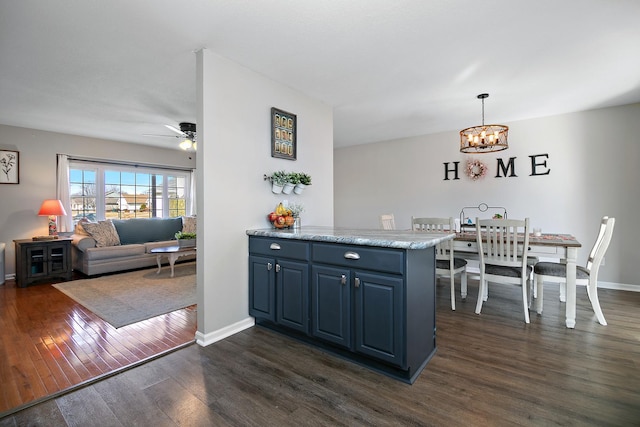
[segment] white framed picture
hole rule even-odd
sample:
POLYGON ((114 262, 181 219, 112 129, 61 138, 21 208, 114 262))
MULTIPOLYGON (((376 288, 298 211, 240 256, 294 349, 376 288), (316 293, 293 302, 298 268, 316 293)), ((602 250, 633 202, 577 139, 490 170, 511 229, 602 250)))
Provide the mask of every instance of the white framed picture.
POLYGON ((4 150, 0 150, 0 184, 19 184, 19 151, 4 150))

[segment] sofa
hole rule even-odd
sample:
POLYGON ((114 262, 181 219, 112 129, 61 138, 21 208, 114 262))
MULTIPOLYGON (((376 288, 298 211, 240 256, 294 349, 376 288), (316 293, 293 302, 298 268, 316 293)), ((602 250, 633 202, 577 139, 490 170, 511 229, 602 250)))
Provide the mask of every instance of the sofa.
MULTIPOLYGON (((89 276, 157 265, 157 256, 150 251, 158 247, 176 246, 175 234, 180 231, 194 233, 196 228, 195 217, 178 217, 176 218, 136 218, 125 220, 111 220, 92 222, 85 220, 79 221, 72 236, 72 257, 73 269, 89 276)), ((195 255, 180 257, 181 261, 195 260, 195 255)))

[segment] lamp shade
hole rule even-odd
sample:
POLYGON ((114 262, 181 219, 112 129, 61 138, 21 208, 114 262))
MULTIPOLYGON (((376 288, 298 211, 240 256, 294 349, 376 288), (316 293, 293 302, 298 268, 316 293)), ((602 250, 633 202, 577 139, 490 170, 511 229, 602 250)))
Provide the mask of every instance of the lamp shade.
POLYGON ((42 204, 38 213, 39 216, 65 216, 66 212, 63 206, 61 201, 56 199, 48 199, 50 200, 45 200, 42 204))

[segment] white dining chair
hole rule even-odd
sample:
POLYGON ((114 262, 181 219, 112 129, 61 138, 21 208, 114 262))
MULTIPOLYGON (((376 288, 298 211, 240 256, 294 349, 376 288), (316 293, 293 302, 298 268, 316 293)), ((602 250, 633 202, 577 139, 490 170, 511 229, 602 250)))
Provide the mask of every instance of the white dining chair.
POLYGON ((476 309, 475 313, 480 315, 483 303, 488 297, 488 283, 491 282, 518 285, 522 287, 522 304, 526 323, 530 323, 529 310, 529 278, 533 267, 527 263, 527 257, 529 238, 529 217, 523 220, 507 219, 483 219, 476 218, 476 227, 480 272, 480 281, 476 309))
MULTIPOLYGON (((615 223, 615 218, 611 218, 604 216, 601 221, 599 231, 595 242, 590 253, 585 267, 579 266, 576 267, 576 285, 586 285, 588 296, 599 323, 603 326, 607 324, 600 305, 597 292, 597 279, 600 266, 611 240, 615 223)), ((543 296, 544 282, 560 283, 560 300, 566 303, 566 265, 562 263, 550 262, 537 262, 534 267, 534 286, 537 290, 536 310, 538 314, 541 314, 543 309, 543 296)))
MULTIPOLYGON (((451 293, 451 309, 455 311, 455 275, 460 273, 461 281, 461 297, 463 301, 466 300, 467 294, 467 261, 463 258, 455 257, 452 240, 447 240, 436 245, 435 249, 436 257, 436 275, 440 277, 449 277, 451 293)), ((455 223, 453 218, 411 217, 412 227, 413 231, 420 231, 438 233, 448 232, 455 233, 455 223)))
POLYGON ((395 223, 394 214, 384 214, 380 215, 380 224, 382 229, 385 230, 395 230, 395 223))

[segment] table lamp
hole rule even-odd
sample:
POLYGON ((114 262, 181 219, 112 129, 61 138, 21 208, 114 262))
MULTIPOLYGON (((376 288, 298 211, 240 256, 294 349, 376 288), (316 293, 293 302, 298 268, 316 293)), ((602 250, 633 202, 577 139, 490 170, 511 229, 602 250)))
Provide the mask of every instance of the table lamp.
POLYGON ((61 201, 56 199, 50 199, 43 202, 38 213, 39 216, 49 216, 49 236, 57 236, 57 216, 63 216, 67 214, 63 206, 61 201))

